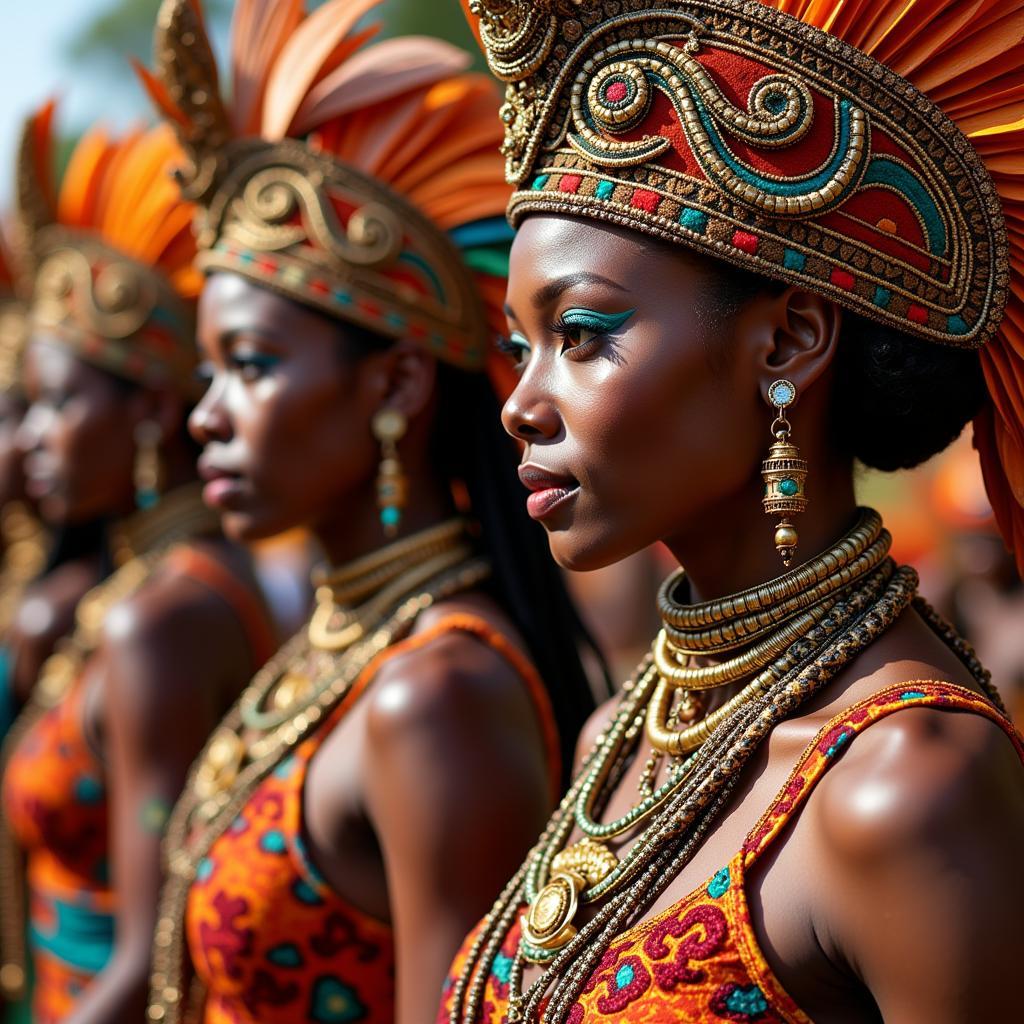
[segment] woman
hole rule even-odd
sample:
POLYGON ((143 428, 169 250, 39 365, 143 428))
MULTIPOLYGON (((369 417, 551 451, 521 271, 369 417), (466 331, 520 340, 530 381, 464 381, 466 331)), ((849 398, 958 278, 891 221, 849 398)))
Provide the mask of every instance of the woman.
POLYGON ((521 474, 560 565, 594 569, 663 539, 681 565, 657 596, 662 629, 629 688, 584 731, 578 779, 529 858, 456 961, 438 1021, 970 1021, 1010 1019, 1019 1013, 1010 978, 1019 960, 1024 842, 1024 749, 973 653, 915 597, 916 575, 887 558, 889 537, 876 514, 854 503, 853 458, 885 470, 914 465, 947 445, 971 418, 1004 534, 1023 567, 1019 184, 1021 170, 1019 10, 1012 5, 786 3, 786 11, 732 1, 472 2, 492 69, 510 85, 504 114, 515 238, 508 285, 509 347, 520 367, 520 382, 503 410, 506 429, 526 444, 521 474))
POLYGON ((314 533, 333 568, 319 572, 313 618, 258 676, 212 738, 173 817, 167 846, 171 871, 156 935, 150 1019, 181 1021, 190 1001, 205 1024, 359 1020, 414 1024, 431 1015, 451 955, 553 806, 590 691, 577 654, 582 631, 546 554, 543 535, 516 506, 515 450, 500 428, 494 387, 487 377, 488 312, 496 317, 504 288, 508 239, 491 82, 463 73, 469 58, 447 45, 424 39, 394 39, 366 47, 377 26, 357 27, 375 0, 333 0, 307 16, 301 2, 242 1, 235 11, 231 109, 219 97, 203 26, 189 0, 167 0, 160 13, 150 91, 182 138, 190 159, 180 178, 198 204, 199 265, 207 271, 197 329, 210 387, 191 418, 209 502, 232 537, 249 541, 303 525, 314 533))
POLYGON ((0 738, 5 734, 13 717, 16 704, 12 686, 11 661, 7 643, 18 605, 27 585, 41 569, 45 558, 45 546, 42 531, 24 503, 24 481, 20 458, 15 439, 24 411, 18 372, 24 337, 25 312, 15 293, 15 277, 12 258, 5 239, 0 235, 0 638, 5 643, 0 652, 0 738))
POLYGON ((49 185, 51 106, 27 124, 19 165, 20 216, 35 270, 23 381, 29 407, 20 431, 29 490, 46 522, 56 528, 107 520, 116 572, 79 602, 76 629, 45 666, 30 703, 7 737, 4 774, 5 860, 3 981, 7 992, 16 996, 24 981, 17 875, 10 840, 25 854, 35 1022, 118 1022, 143 1016, 150 943, 160 882, 159 840, 190 763, 214 724, 273 646, 244 555, 224 541, 199 495, 194 452, 184 425, 194 391, 193 301, 199 281, 192 268, 191 209, 167 175, 180 156, 168 129, 139 132, 115 141, 96 128, 76 146, 58 191, 49 185))

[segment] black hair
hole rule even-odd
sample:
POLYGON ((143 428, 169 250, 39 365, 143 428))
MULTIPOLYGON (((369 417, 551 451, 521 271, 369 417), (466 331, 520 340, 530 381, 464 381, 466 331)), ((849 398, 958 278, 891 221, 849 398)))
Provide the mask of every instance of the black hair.
MULTIPOLYGON (((844 309, 834 364, 835 389, 832 397, 830 430, 837 452, 872 468, 887 471, 916 467, 951 444, 982 407, 987 393, 977 352, 922 340, 844 309)), ((784 285, 716 261, 715 279, 709 299, 716 317, 725 321, 736 315, 752 297, 769 289, 783 290, 784 285)))
MULTIPOLYGON (((486 373, 466 371, 438 361, 435 411, 430 450, 433 465, 453 486, 465 490, 472 516, 481 525, 481 545, 493 566, 488 591, 501 606, 521 634, 551 702, 561 746, 563 790, 571 778, 576 738, 595 705, 595 692, 583 663, 587 661, 609 696, 612 691, 604 659, 579 616, 551 554, 545 531, 526 514, 524 491, 516 472, 519 460, 517 448, 500 423, 501 404, 486 373)), ((343 355, 356 359, 388 348, 394 343, 371 331, 349 324, 339 324, 343 355)))

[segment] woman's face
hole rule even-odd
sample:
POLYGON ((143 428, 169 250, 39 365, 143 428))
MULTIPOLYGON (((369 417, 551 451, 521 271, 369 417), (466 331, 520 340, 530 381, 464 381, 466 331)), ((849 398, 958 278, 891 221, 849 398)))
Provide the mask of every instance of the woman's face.
POLYGON ((24 497, 24 476, 22 464, 22 455, 17 444, 17 436, 25 411, 25 402, 19 390, 14 388, 0 391, 0 508, 24 497))
POLYGON ((220 512, 227 535, 239 540, 254 540, 301 526, 312 528, 337 516, 354 490, 365 490, 371 499, 379 452, 368 425, 381 397, 361 384, 370 360, 347 362, 343 353, 343 325, 231 273, 215 273, 208 279, 199 304, 198 341, 209 388, 189 420, 190 433, 205 448, 199 462, 206 503, 220 512))
POLYGON ((135 401, 128 388, 109 374, 82 360, 61 344, 37 337, 27 346, 22 378, 28 407, 17 436, 23 456, 26 492, 46 521, 55 525, 76 524, 103 516, 121 515, 132 506, 133 488, 135 401))
POLYGON ((524 222, 513 245, 508 295, 509 349, 520 366, 520 381, 504 408, 503 421, 508 432, 526 444, 520 475, 530 491, 528 511, 547 528, 554 557, 565 568, 587 570, 607 565, 650 545, 713 522, 715 504, 749 485, 762 457, 768 422, 755 371, 736 351, 737 320, 716 320, 712 272, 695 257, 650 243, 637 234, 584 220, 537 215, 524 222))

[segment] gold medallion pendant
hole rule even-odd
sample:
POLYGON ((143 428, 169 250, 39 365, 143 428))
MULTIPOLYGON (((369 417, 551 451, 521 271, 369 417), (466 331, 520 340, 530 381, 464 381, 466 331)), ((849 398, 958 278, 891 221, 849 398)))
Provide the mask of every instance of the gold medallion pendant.
MULTIPOLYGON (((600 885, 619 865, 619 858, 600 842, 587 837, 554 856, 551 876, 521 919, 522 934, 525 945, 547 952, 556 951, 566 945, 577 932, 573 922, 580 908, 580 896, 586 888, 600 885)), ((546 957, 528 957, 536 962, 545 962, 546 957)))

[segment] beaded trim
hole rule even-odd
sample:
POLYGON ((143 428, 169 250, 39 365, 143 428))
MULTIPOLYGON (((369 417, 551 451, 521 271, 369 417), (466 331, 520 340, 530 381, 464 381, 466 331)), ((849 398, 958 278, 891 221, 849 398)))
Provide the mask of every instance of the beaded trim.
POLYGON ((517 226, 529 213, 559 213, 600 219, 681 244, 782 281, 809 286, 855 312, 919 337, 960 347, 977 348, 994 335, 1001 319, 1010 278, 1003 211, 991 179, 968 139, 937 106, 882 64, 823 32, 750 0, 609 0, 526 4, 520 0, 473 0, 491 69, 508 84, 505 107, 507 178, 518 187, 509 204, 509 219, 517 226))

